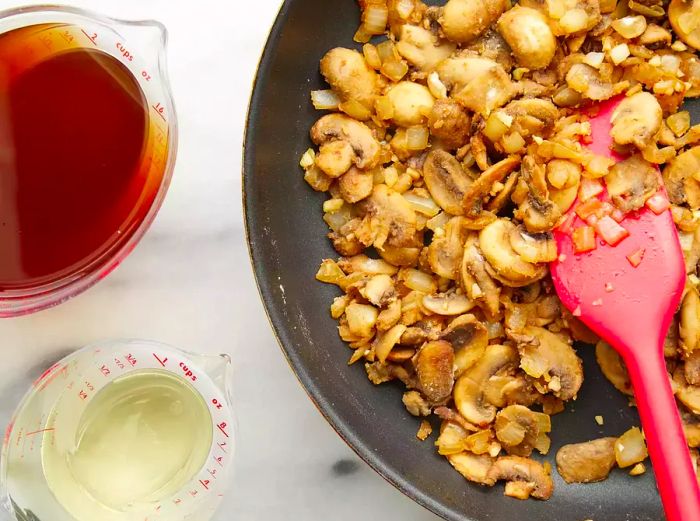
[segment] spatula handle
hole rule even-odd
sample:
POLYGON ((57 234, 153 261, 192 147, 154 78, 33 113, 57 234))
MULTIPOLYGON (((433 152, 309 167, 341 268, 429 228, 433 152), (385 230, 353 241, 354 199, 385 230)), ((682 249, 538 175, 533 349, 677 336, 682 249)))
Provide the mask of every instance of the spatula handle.
POLYGON ((626 361, 634 389, 639 412, 657 484, 668 521, 700 521, 700 490, 687 446, 682 424, 662 354, 658 348, 654 348, 645 356, 626 357, 626 361))

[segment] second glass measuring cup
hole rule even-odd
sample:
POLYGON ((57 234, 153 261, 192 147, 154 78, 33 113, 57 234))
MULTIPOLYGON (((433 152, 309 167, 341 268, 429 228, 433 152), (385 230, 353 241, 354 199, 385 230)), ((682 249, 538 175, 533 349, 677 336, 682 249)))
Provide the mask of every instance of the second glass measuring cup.
POLYGON ((156 521, 208 521, 220 502, 227 485, 234 449, 233 420, 229 393, 230 359, 227 355, 207 356, 186 353, 157 342, 132 340, 106 343, 82 349, 56 364, 37 380, 20 405, 5 436, 0 469, 0 497, 18 521, 156 521))

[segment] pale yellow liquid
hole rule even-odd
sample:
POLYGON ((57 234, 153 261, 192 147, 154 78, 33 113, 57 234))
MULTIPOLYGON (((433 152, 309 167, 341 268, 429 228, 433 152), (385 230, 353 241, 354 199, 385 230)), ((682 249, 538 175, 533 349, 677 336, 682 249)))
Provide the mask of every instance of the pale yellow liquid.
MULTIPOLYGON (((101 390, 82 413, 74 437, 74 446, 67 450, 58 443, 43 443, 42 461, 47 481, 56 498, 78 521, 127 520, 142 509, 152 509, 153 504, 176 493, 201 470, 209 453, 212 441, 212 420, 206 404, 200 395, 185 381, 164 371, 150 370, 134 373, 118 378, 101 390)), ((59 401, 52 415, 61 414, 59 401)))

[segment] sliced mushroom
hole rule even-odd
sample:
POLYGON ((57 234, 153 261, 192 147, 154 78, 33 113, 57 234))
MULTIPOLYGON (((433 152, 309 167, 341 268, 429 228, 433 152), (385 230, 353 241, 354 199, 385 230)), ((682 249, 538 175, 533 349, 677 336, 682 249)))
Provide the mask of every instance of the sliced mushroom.
POLYGON ((353 166, 347 172, 342 175, 338 181, 338 186, 341 197, 349 203, 356 203, 368 197, 372 192, 374 185, 374 176, 372 171, 361 170, 353 166))
POLYGON ((346 141, 352 148, 355 156, 354 163, 359 169, 369 169, 375 167, 379 161, 380 146, 367 125, 341 114, 329 114, 320 118, 311 129, 311 139, 315 144, 320 145, 334 141, 346 141))
POLYGON ((444 234, 439 237, 434 237, 428 249, 428 262, 433 272, 442 277, 453 280, 458 280, 463 255, 465 236, 466 231, 462 226, 460 217, 452 217, 444 227, 444 234))
POLYGON ((333 141, 322 144, 315 160, 317 166, 327 175, 334 178, 341 176, 351 168, 355 157, 354 150, 347 141, 333 141))
POLYGON ((551 233, 549 232, 534 234, 530 234, 522 227, 515 227, 510 234, 510 243, 514 251, 524 260, 531 263, 541 263, 554 261, 557 257, 557 246, 551 233))
POLYGON ((499 408, 507 407, 508 405, 515 404, 529 406, 542 401, 542 395, 536 391, 529 378, 523 374, 507 374, 503 375, 492 376, 486 383, 484 390, 484 394, 488 402, 499 408))
POLYGON ((398 247, 407 246, 413 246, 416 233, 416 214, 408 201, 399 193, 389 188, 383 184, 374 186, 372 194, 361 203, 372 220, 372 227, 374 234, 374 244, 380 251, 385 244, 398 247))
POLYGON ((485 267, 486 262, 478 246, 478 236, 473 234, 465 241, 464 254, 461 267, 461 275, 462 285, 467 295, 474 300, 479 300, 484 302, 488 314, 493 317, 499 314, 500 302, 499 298, 500 292, 500 288, 486 270, 485 267))
POLYGON ((496 482, 488 476, 494 461, 492 457, 487 454, 478 455, 466 451, 448 455, 447 458, 453 468, 469 481, 490 486, 496 482))
POLYGON ((528 231, 535 233, 550 231, 558 224, 561 214, 559 207, 550 200, 548 192, 544 165, 537 163, 531 155, 527 155, 522 159, 521 180, 528 186, 528 194, 517 210, 516 217, 522 219, 528 231))
POLYGON ((535 498, 545 500, 551 497, 553 490, 552 478, 543 465, 533 460, 517 456, 503 456, 498 458, 487 473, 486 479, 493 482, 504 480, 508 482, 506 486, 506 495, 520 499, 526 499, 531 496, 535 498))
POLYGON ((458 411, 466 420, 479 426, 486 426, 494 420, 496 413, 496 407, 486 402, 484 394, 484 385, 489 378, 501 371, 515 368, 518 363, 518 356, 516 350, 510 346, 498 345, 490 345, 486 349, 482 358, 473 366, 462 374, 457 381, 454 388, 454 400, 458 411))
POLYGON ((443 9, 439 22, 445 34, 449 40, 459 43, 467 43, 475 39, 485 32, 499 17, 506 10, 506 3, 502 0, 448 0, 443 9))
POLYGON ((588 483, 600 481, 606 479, 616 462, 614 447, 617 439, 613 437, 606 437, 582 443, 564 445, 557 453, 556 457, 557 469, 566 483, 588 483))
POLYGON ((502 160, 485 170, 469 187, 465 192, 462 200, 462 204, 468 216, 474 217, 480 214, 483 210, 484 200, 491 192, 495 183, 500 182, 514 170, 520 163, 520 158, 516 156, 511 156, 502 160))
POLYGON ((392 108, 392 120, 397 126, 408 127, 425 123, 433 107, 435 100, 429 89, 425 86, 411 81, 403 81, 392 86, 387 92, 386 96, 390 103, 392 108))
POLYGON ((498 29, 501 34, 512 50, 520 66, 534 70, 545 68, 550 64, 554 57, 557 42, 545 16, 537 10, 517 5, 504 13, 498 21, 498 29))
POLYGON ((687 382, 692 385, 696 386, 700 386, 700 351, 695 351, 687 357, 684 366, 684 375, 687 382))
POLYGON ((668 192, 669 197, 672 203, 679 205, 686 203, 694 210, 700 209, 700 182, 692 175, 700 170, 700 146, 696 146, 680 154, 667 165, 663 172, 663 179, 668 192))
POLYGON ((455 352, 455 376, 458 377, 475 364, 481 359, 488 345, 488 332, 483 324, 473 315, 469 314, 465 314, 454 319, 442 333, 440 338, 447 341, 452 345, 455 352))
POLYGON ((441 208, 452 215, 462 215, 464 211, 462 205, 462 199, 472 182, 456 158, 447 152, 440 150, 433 150, 427 156, 423 168, 423 177, 432 197, 441 208))
POLYGON ((431 113, 430 111, 428 122, 431 134, 440 139, 441 143, 450 149, 456 149, 461 147, 469 141, 471 120, 466 110, 459 103, 449 98, 437 100, 433 106, 431 113))
POLYGON ((547 433, 551 431, 551 425, 549 415, 535 412, 521 405, 511 405, 499 411, 496 417, 495 426, 495 432, 498 439, 505 448, 508 454, 526 457, 530 456, 534 448, 539 448, 546 453, 549 447, 549 440, 547 433))
POLYGON ((529 326, 523 329, 523 335, 517 338, 521 359, 521 368, 531 377, 543 380, 554 395, 566 401, 575 398, 583 382, 583 369, 581 361, 572 347, 557 335, 544 328, 529 326), (553 380, 558 383, 551 385, 553 380))
POLYGON ((659 173, 655 166, 648 162, 639 154, 635 154, 616 163, 605 177, 606 184, 608 192, 616 206, 624 212, 630 212, 641 208, 649 197, 658 191, 660 184, 659 173))
POLYGON ((668 7, 668 17, 673 29, 686 44, 695 49, 700 50, 700 24, 697 19, 700 17, 700 6, 696 0, 692 1, 686 0, 672 0, 668 7))
POLYGON ((404 24, 399 31, 399 40, 395 46, 399 54, 414 66, 424 72, 429 72, 435 69, 439 63, 450 56, 454 51, 456 46, 449 42, 439 41, 437 37, 430 31, 416 25, 404 24))
POLYGON ((663 121, 663 111, 658 101, 654 95, 648 92, 640 92, 624 99, 615 110, 611 118, 612 125, 611 135, 616 143, 621 145, 632 144, 642 149, 651 144, 652 140, 660 129, 663 121))
POLYGON ((545 134, 556 123, 560 116, 559 110, 549 99, 535 98, 522 98, 510 102, 502 109, 505 113, 513 118, 511 129, 524 136, 545 134))
POLYGON ((399 247, 390 245, 385 243, 382 248, 378 252, 382 259, 395 266, 406 267, 412 267, 416 265, 422 249, 422 247, 417 244, 422 244, 422 234, 418 234, 414 241, 417 246, 405 246, 399 247))
POLYGON ((542 278, 547 274, 547 265, 536 265, 523 260, 513 249, 510 243, 510 234, 516 227, 512 222, 506 219, 499 219, 485 228, 479 234, 479 246, 489 264, 505 284, 515 286, 524 286, 542 278))
POLYGON ((617 390, 629 396, 633 395, 632 385, 627 370, 621 357, 611 346, 603 341, 599 341, 596 345, 595 353, 597 362, 599 365, 603 374, 613 385, 617 390))
POLYGON ((474 307, 475 303, 465 295, 460 293, 451 292, 447 293, 434 295, 427 295, 423 298, 422 303, 423 307, 434 314, 444 316, 451 316, 460 315, 467 312, 474 307))
POLYGON ((517 94, 517 90, 511 80, 509 75, 500 65, 496 65, 452 94, 457 101, 467 108, 475 112, 484 116, 488 116, 493 110, 503 106, 517 94))
POLYGON ((689 288, 686 292, 681 305, 679 333, 680 339, 679 347, 681 348, 687 357, 697 349, 700 345, 700 297, 696 288, 689 288))
POLYGON ((419 386, 421 390, 430 403, 437 404, 444 402, 451 394, 454 382, 453 368, 454 364, 454 352, 451 343, 441 340, 426 343, 418 352, 414 360, 414 364, 418 378, 419 386))
POLYGON ((361 53, 347 48, 336 48, 331 50, 325 55, 320 64, 321 72, 334 91, 338 93, 343 100, 356 100, 369 108, 373 106, 379 87, 378 75, 367 63, 361 53))
POLYGON ((685 379, 683 368, 679 367, 673 372, 672 379, 674 393, 678 401, 684 405, 690 412, 696 415, 700 414, 700 387, 689 384, 685 379))

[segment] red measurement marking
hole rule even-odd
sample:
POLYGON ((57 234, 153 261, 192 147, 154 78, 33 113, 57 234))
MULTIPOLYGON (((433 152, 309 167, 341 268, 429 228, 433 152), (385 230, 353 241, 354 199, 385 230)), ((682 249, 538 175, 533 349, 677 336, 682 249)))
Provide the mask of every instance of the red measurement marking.
POLYGON ((109 376, 111 374, 111 370, 105 365, 102 365, 100 369, 101 373, 105 376, 109 376))
POLYGON ((85 384, 89 391, 94 391, 95 389, 93 385, 90 382, 86 381, 85 384))
POLYGON ((116 364, 120 369, 124 369, 125 367, 125 365, 120 359, 116 358, 115 357, 114 361, 116 364))
POLYGON ((223 423, 217 424, 217 426, 226 437, 228 438, 229 436, 226 431, 227 426, 226 422, 221 422, 223 423))
POLYGON ((215 469, 208 469, 209 474, 215 479, 217 479, 216 476, 217 470, 215 469))
POLYGON ((179 504, 183 501, 180 499, 176 499, 172 502, 176 505, 181 505, 179 504))
POLYGON ((47 428, 34 431, 26 433, 26 435, 27 437, 35 435, 40 433, 53 431, 56 429, 52 427, 51 428, 47 428))
POLYGON ((151 75, 145 70, 141 72, 142 76, 146 81, 150 81, 151 79, 151 75))
POLYGON ((223 466, 223 457, 221 456, 219 457, 214 457, 214 459, 222 468, 223 466))
POLYGON ((223 407, 223 406, 216 398, 212 400, 212 405, 213 403, 214 407, 215 405, 217 410, 221 410, 223 407))
POLYGON ((222 443, 217 443, 217 444, 221 450, 225 453, 227 453, 226 449, 224 448, 228 445, 227 444, 226 442, 220 442, 222 443))
POLYGON ((190 496, 195 497, 199 492, 200 491, 194 490, 193 490, 189 492, 190 496))
POLYGON ((168 359, 166 356, 165 358, 161 360, 154 352, 153 354, 154 358, 160 363, 162 367, 165 367, 165 365, 168 360, 168 359))
POLYGON ((81 390, 79 393, 79 398, 83 400, 86 400, 88 397, 87 393, 85 391, 81 390))
POLYGON ((151 107, 161 116, 164 121, 166 121, 166 119, 164 115, 164 107, 159 103, 156 104, 151 107))
POLYGON ((95 45, 96 45, 97 33, 93 33, 93 35, 91 36, 86 32, 82 29, 81 28, 81 32, 95 45))
POLYGON ((132 354, 128 354, 126 357, 127 362, 133 367, 134 366, 137 364, 137 360, 135 358, 132 354))
POLYGON ((74 39, 72 35, 71 35, 69 31, 64 31, 61 35, 64 40, 69 43, 72 43, 74 39))
POLYGON ((209 490, 209 486, 208 486, 210 482, 209 480, 199 480, 200 484, 207 490, 209 490))

